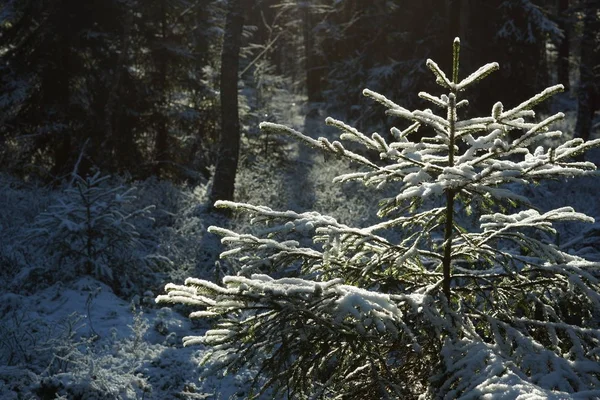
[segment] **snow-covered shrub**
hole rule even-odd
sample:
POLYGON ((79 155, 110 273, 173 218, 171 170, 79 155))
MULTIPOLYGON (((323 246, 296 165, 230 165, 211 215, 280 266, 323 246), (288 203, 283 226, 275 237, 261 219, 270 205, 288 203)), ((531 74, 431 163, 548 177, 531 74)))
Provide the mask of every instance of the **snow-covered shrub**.
MULTIPOLYGON (((4 399, 15 398, 54 398, 61 395, 71 399, 138 399, 151 390, 144 372, 145 365, 151 361, 164 347, 150 345, 146 339, 149 324, 142 313, 134 310, 133 321, 125 330, 131 333, 127 336, 119 336, 115 328, 112 335, 102 338, 93 334, 92 316, 79 314, 75 312, 57 320, 49 320, 45 314, 40 315, 41 309, 51 314, 48 305, 64 304, 69 301, 64 296, 65 288, 59 284, 46 292, 56 292, 52 299, 42 296, 37 298, 46 300, 46 308, 33 306, 29 297, 12 294, 1 295, 0 323, 0 397, 4 399)), ((104 323, 95 319, 95 323, 104 323)))
POLYGON ((141 314, 137 313, 131 326, 131 337, 118 338, 116 332, 109 340, 109 345, 98 346, 92 339, 88 340, 75 337, 64 341, 60 346, 50 347, 45 352, 54 352, 55 356, 52 364, 36 378, 37 382, 28 389, 42 398, 54 398, 60 396, 89 400, 110 399, 139 399, 153 390, 147 381, 148 377, 142 373, 144 366, 153 355, 149 346, 143 339, 149 325, 141 314), (59 352, 62 346, 72 350, 68 353, 68 364, 59 352), (55 364, 63 362, 63 368, 57 368, 55 364))
POLYGON ((3 305, 1 310, 0 327, 0 363, 8 367, 14 367, 28 365, 30 372, 37 374, 47 371, 66 370, 71 363, 73 351, 82 343, 75 338, 75 333, 81 325, 81 316, 71 315, 56 323, 49 323, 38 316, 32 316, 29 310, 25 308, 21 296, 13 294, 4 294, 1 298, 3 305))
POLYGON ((37 246, 44 264, 40 266, 41 274, 50 281, 57 276, 64 280, 85 274, 91 275, 110 284, 116 289, 122 290, 129 287, 134 283, 141 283, 150 273, 149 269, 157 259, 148 254, 145 244, 141 242, 136 225, 141 220, 149 218, 149 212, 153 207, 136 208, 131 205, 135 198, 132 193, 135 188, 126 189, 121 186, 112 187, 108 182, 109 177, 97 174, 84 178, 77 176, 73 186, 65 189, 63 196, 36 217, 34 225, 27 235, 30 243, 37 246))
POLYGON ((255 233, 245 234, 218 227, 211 228, 230 249, 220 254, 240 267, 237 274, 224 277, 221 285, 191 277, 182 285, 167 284, 167 294, 157 297, 158 302, 182 303, 198 308, 190 318, 211 318, 215 325, 202 336, 184 337, 184 345, 204 344, 210 347, 205 374, 221 369, 232 373, 246 365, 257 366, 257 392, 270 386, 289 398, 423 398, 471 399, 488 398, 566 398, 575 393, 581 398, 600 397, 600 265, 568 253, 557 244, 553 222, 576 221, 593 222, 591 218, 567 206, 540 213, 519 187, 548 179, 561 179, 585 175, 596 169, 594 163, 577 161, 574 156, 600 143, 571 139, 548 149, 538 145, 563 134, 548 127, 563 116, 560 112, 537 123, 533 107, 563 89, 561 85, 553 86, 512 108, 497 102, 488 116, 459 119, 468 102, 459 98, 465 90, 500 67, 495 63, 485 65, 467 77, 459 79, 459 39, 454 40, 452 76, 448 77, 431 59, 426 64, 447 94, 436 96, 423 92, 418 95, 443 112, 439 115, 428 109, 411 111, 370 90, 362 93, 387 107, 387 113, 406 121, 404 128, 391 128, 391 143, 378 133, 368 136, 338 120, 327 118, 327 123, 341 130, 340 141, 316 140, 281 125, 262 123, 261 129, 290 135, 312 146, 351 162, 358 171, 338 176, 334 182, 360 181, 378 197, 382 188, 395 188, 395 197, 379 199, 380 223, 356 228, 315 212, 276 211, 264 206, 222 201, 216 205, 251 214, 255 233), (377 162, 352 151, 343 142, 355 142, 381 155, 377 162), (286 237, 290 234, 309 234, 314 244, 308 247, 286 237), (410 139, 418 129, 424 137, 419 142, 410 139))
POLYGON ((265 134, 258 129, 258 122, 266 120, 275 121, 287 121, 292 124, 291 118, 302 99, 300 95, 292 96, 286 88, 292 87, 292 82, 276 72, 276 68, 268 59, 260 59, 250 67, 249 73, 245 74, 244 85, 242 92, 244 98, 249 106, 240 120, 244 127, 242 141, 243 151, 241 161, 242 165, 254 163, 258 159, 264 158, 285 161, 289 146, 289 139, 280 135, 273 135, 265 134))
POLYGON ((171 280, 180 281, 191 275, 201 276, 206 278, 214 276, 213 266, 221 249, 218 241, 212 234, 206 235, 208 227, 213 224, 220 224, 224 219, 210 213, 207 203, 207 185, 190 186, 152 178, 137 183, 136 200, 134 205, 138 208, 144 208, 153 203, 158 207, 151 213, 154 221, 150 226, 146 227, 146 223, 138 225, 138 232, 143 236, 152 237, 156 244, 153 253, 159 260, 165 259, 171 267, 164 270, 165 274, 155 274, 160 283, 150 289, 158 291, 165 281, 171 280))

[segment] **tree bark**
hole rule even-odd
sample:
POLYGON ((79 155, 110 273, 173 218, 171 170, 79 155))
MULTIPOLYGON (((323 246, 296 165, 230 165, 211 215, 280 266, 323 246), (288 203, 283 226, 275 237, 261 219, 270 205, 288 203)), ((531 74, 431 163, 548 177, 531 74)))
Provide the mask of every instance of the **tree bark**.
POLYGON ((228 12, 226 18, 226 22, 221 59, 220 94, 221 114, 221 131, 218 154, 212 188, 209 197, 211 204, 218 200, 233 200, 235 181, 239 156, 240 140, 240 131, 238 107, 238 86, 239 54, 244 17, 242 10, 245 6, 244 2, 249 0, 230 0, 228 12))
POLYGON ((114 115, 119 113, 119 103, 121 92, 121 87, 127 63, 129 52, 131 37, 131 28, 133 25, 133 13, 126 10, 125 26, 122 33, 121 40, 120 52, 117 58, 106 102, 104 108, 104 128, 105 142, 108 142, 108 147, 109 153, 117 159, 112 161, 114 166, 124 163, 129 167, 133 165, 125 161, 135 152, 131 129, 121 131, 118 124, 119 118, 114 115))
POLYGON ((569 4, 569 0, 559 0, 558 5, 558 24, 564 35, 558 46, 557 63, 557 74, 558 82, 564 85, 567 92, 570 87, 570 81, 569 83, 570 73, 569 57, 570 55, 570 15, 568 14, 569 4))
POLYGON ((156 83, 159 91, 159 108, 156 112, 156 137, 154 153, 155 153, 155 166, 154 171, 156 175, 160 175, 164 163, 169 160, 168 151, 168 129, 166 113, 167 101, 167 62, 168 57, 166 49, 167 33, 167 19, 166 0, 162 0, 160 9, 161 29, 161 35, 160 48, 156 50, 155 58, 157 73, 156 83))
MULTIPOLYGON (((69 21, 68 15, 63 21, 59 20, 57 28, 59 30, 57 42, 57 48, 44 50, 48 52, 57 52, 56 63, 54 64, 50 63, 50 72, 43 78, 44 92, 44 103, 51 107, 56 107, 57 113, 60 117, 54 122, 68 124, 71 105, 70 70, 71 49, 70 44, 72 36, 69 21), (61 27, 60 22, 65 22, 61 27)), ((55 148, 54 157, 54 164, 52 170, 52 175, 58 177, 67 171, 72 149, 72 129, 61 129, 59 141, 55 148)))
POLYGON ((588 141, 590 135, 593 115, 598 105, 599 89, 594 76, 594 66, 596 65, 597 57, 595 38, 597 30, 599 26, 597 14, 600 3, 598 0, 585 0, 585 14, 581 48, 580 71, 580 83, 578 91, 578 105, 577 120, 575 130, 575 136, 588 141))
POLYGON ((298 2, 302 17, 302 26, 306 67, 306 83, 308 102, 314 102, 321 101, 322 97, 320 81, 321 80, 318 60, 317 55, 314 50, 314 43, 313 30, 314 26, 313 15, 309 1, 304 0, 298 2))

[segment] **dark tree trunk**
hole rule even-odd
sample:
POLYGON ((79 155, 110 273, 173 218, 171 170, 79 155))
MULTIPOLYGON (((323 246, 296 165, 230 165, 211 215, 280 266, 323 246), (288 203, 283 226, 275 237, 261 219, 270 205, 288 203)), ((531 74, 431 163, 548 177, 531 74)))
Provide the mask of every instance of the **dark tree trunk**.
POLYGON ((581 44, 580 75, 580 83, 578 93, 578 105, 577 120, 575 130, 575 136, 588 141, 590 135, 593 115, 598 105, 598 93, 599 89, 594 74, 594 66, 596 65, 597 57, 595 38, 596 32, 599 27, 597 14, 600 2, 597 0, 586 0, 584 4, 585 6, 585 14, 583 32, 581 44))
POLYGON ((558 82, 564 85, 566 90, 568 91, 570 87, 569 77, 570 78, 569 58, 570 52, 570 28, 571 30, 570 16, 568 12, 569 6, 569 0, 558 0, 558 23, 560 28, 563 32, 564 36, 558 46, 557 65, 557 74, 558 82))
POLYGON ((112 166, 125 165, 132 168, 133 164, 127 161, 132 158, 135 148, 131 130, 123 129, 119 125, 119 103, 121 92, 123 77, 126 72, 127 59, 129 54, 129 49, 131 37, 131 28, 133 25, 133 13, 129 12, 125 20, 120 46, 120 52, 116 60, 107 98, 104 108, 104 130, 105 140, 108 144, 108 152, 116 158, 112 162, 112 166))
POLYGON ((318 57, 314 49, 314 40, 313 33, 314 23, 313 19, 314 17, 311 9, 311 5, 309 1, 304 0, 298 2, 302 18, 302 26, 306 67, 306 84, 308 101, 311 102, 321 101, 322 97, 320 80, 321 80, 318 57))
MULTIPOLYGON (((51 73, 45 77, 45 90, 44 95, 45 99, 44 103, 54 107, 60 119, 56 122, 63 122, 68 125, 71 95, 70 84, 70 75, 69 71, 71 54, 70 44, 71 36, 68 17, 64 25, 57 27, 60 31, 57 42, 59 48, 54 50, 46 49, 47 52, 58 51, 58 56, 55 63, 50 68, 51 73)), ((68 170, 71 153, 73 131, 62 128, 60 132, 59 144, 55 147, 54 158, 54 165, 51 173, 56 177, 64 173, 68 170)))
POLYGON ((160 47, 156 52, 156 59, 157 77, 156 81, 159 92, 159 108, 156 112, 156 129, 155 154, 155 174, 160 175, 164 164, 169 161, 168 148, 168 128, 166 112, 167 102, 167 67, 168 57, 166 49, 167 33, 167 19, 166 0, 162 0, 160 12, 161 24, 161 36, 160 47))
POLYGON ((226 21, 221 61, 220 93, 221 111, 221 131, 218 154, 212 188, 209 198, 212 204, 218 200, 233 200, 235 180, 239 155, 240 139, 240 129, 238 107, 238 86, 239 54, 244 18, 243 12, 245 0, 230 0, 226 21))

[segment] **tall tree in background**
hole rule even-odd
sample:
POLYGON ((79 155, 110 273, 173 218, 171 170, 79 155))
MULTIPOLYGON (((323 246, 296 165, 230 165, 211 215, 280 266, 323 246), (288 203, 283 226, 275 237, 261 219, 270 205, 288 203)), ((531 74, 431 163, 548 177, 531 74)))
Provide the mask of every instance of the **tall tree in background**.
POLYGON ((423 65, 427 58, 440 59, 449 52, 444 50, 441 44, 448 31, 448 23, 445 2, 440 0, 429 0, 418 2, 352 0, 341 2, 330 2, 333 10, 321 25, 319 41, 327 63, 328 71, 326 79, 325 98, 330 112, 339 115, 344 115, 357 123, 359 127, 386 128, 387 118, 382 118, 373 105, 365 101, 356 91, 356 87, 366 87, 389 96, 403 96, 407 104, 415 106, 421 101, 413 93, 430 88, 423 65))
POLYGON ((106 75, 96 69, 100 65, 111 64, 112 54, 103 52, 104 48, 97 38, 102 37, 104 42, 115 46, 114 30, 120 19, 122 9, 115 1, 104 2, 101 10, 86 2, 53 0, 46 2, 14 0, 3 5, 0 25, 4 48, 0 70, 2 90, 0 129, 6 145, 2 157, 7 165, 16 162, 15 168, 23 170, 33 165, 42 170, 51 170, 54 175, 62 174, 69 168, 70 160, 85 137, 90 135, 99 121, 91 117, 96 100, 106 92, 94 83, 106 84, 106 75), (113 21, 102 18, 108 14, 102 10, 109 10, 113 17, 113 21), (88 61, 91 55, 102 57, 94 62, 88 61), (95 83, 89 76, 97 77, 95 83))
MULTIPOLYGON (((430 88, 423 65, 427 57, 436 59, 449 68, 449 53, 441 45, 448 34, 461 37, 468 68, 495 59, 503 65, 501 74, 514 80, 515 85, 504 85, 500 76, 488 79, 473 96, 480 111, 490 109, 494 100, 487 93, 496 93, 501 100, 530 95, 547 83, 546 45, 549 40, 567 45, 568 39, 559 40, 560 32, 568 33, 564 18, 549 17, 549 9, 562 15, 568 5, 574 10, 598 7, 594 1, 506 0, 425 0, 417 3, 397 0, 260 0, 254 8, 251 0, 237 0, 229 4, 221 0, 107 0, 103 2, 7 0, 0 6, 0 142, 0 159, 2 167, 23 175, 34 174, 52 180, 71 172, 79 154, 83 154, 82 170, 94 167, 107 171, 128 171, 138 178, 154 174, 177 179, 206 179, 210 166, 218 164, 214 190, 228 199, 232 194, 238 142, 226 136, 239 130, 233 109, 236 96, 225 95, 236 78, 226 78, 232 70, 226 51, 220 59, 226 8, 243 1, 240 15, 253 29, 253 45, 242 49, 253 60, 244 66, 244 102, 253 113, 270 102, 269 88, 260 93, 261 85, 308 94, 308 101, 322 101, 329 111, 355 121, 358 126, 387 131, 390 121, 356 93, 356 87, 368 87, 389 96, 403 96, 406 105, 417 107, 422 101, 413 93, 430 88), (226 132, 219 144, 220 131, 226 132)), ((559 48, 560 82, 568 83, 568 51, 559 48)), ((581 60, 594 58, 588 50, 590 41, 586 38, 581 60)), ((594 60, 582 63, 593 68, 594 60)))
POLYGON ((309 102, 316 102, 322 100, 321 75, 320 64, 315 47, 314 33, 315 23, 315 14, 309 1, 305 0, 297 0, 298 8, 301 15, 304 50, 306 77, 306 91, 309 102))
POLYGON ((82 171, 94 166, 106 171, 128 171, 139 177, 160 171, 146 167, 178 164, 183 167, 168 175, 176 178, 189 165, 196 169, 207 168, 211 161, 202 148, 210 148, 218 123, 215 119, 216 82, 212 82, 210 65, 218 69, 216 45, 222 23, 217 1, 111 0, 100 2, 63 1, 51 0, 46 2, 9 0, 0 6, 0 136, 4 146, 0 149, 1 165, 21 175, 34 174, 50 180, 63 177, 73 169, 80 154, 82 171))
POLYGON ((583 23, 583 33, 581 42, 580 73, 580 81, 578 91, 578 98, 577 121, 575 129, 575 136, 586 140, 590 137, 593 115, 596 110, 600 105, 600 86, 597 81, 600 74, 600 53, 598 35, 599 35, 600 23, 598 13, 600 10, 600 1, 596 0, 584 0, 584 9, 585 15, 583 23))
POLYGON ((133 165, 136 151, 131 124, 126 124, 124 120, 122 101, 126 95, 125 90, 127 83, 127 67, 130 59, 132 38, 132 29, 134 18, 133 10, 129 10, 125 19, 120 44, 119 54, 116 59, 112 76, 108 83, 106 99, 102 110, 102 104, 98 104, 98 109, 104 112, 104 122, 103 127, 109 149, 111 149, 111 159, 120 160, 128 167, 133 165))
POLYGON ((273 0, 260 0, 249 17, 248 24, 257 26, 257 32, 254 36, 255 40, 254 46, 263 50, 258 56, 269 55, 269 62, 273 64, 276 73, 283 77, 291 80, 293 90, 305 90, 309 102, 322 101, 322 84, 326 68, 321 47, 318 42, 322 21, 331 8, 325 0, 285 0, 281 1, 273 0))
POLYGON ((570 86, 570 38, 571 24, 572 17, 569 11, 569 0, 558 0, 557 17, 558 25, 563 34, 558 45, 557 64, 557 74, 558 82, 564 85, 566 90, 569 90, 570 86))
POLYGON ((155 34, 156 39, 152 47, 152 57, 155 68, 152 87, 157 91, 155 121, 154 123, 156 132, 155 137, 154 155, 155 161, 155 173, 160 174, 162 163, 169 161, 168 146, 169 148, 169 136, 166 115, 166 110, 168 106, 167 85, 168 62, 169 58, 168 55, 169 27, 167 19, 167 0, 159 0, 156 22, 158 25, 158 35, 155 34))
POLYGON ((186 0, 171 1, 159 0, 141 3, 141 16, 139 29, 140 49, 138 57, 141 69, 146 73, 140 77, 150 103, 146 120, 151 151, 147 156, 146 164, 151 165, 151 173, 167 177, 176 177, 189 170, 185 164, 191 161, 193 166, 195 154, 199 151, 199 144, 204 138, 199 137, 198 127, 206 128, 202 109, 207 105, 200 96, 206 95, 202 73, 208 62, 210 24, 216 24, 215 20, 210 21, 215 1, 201 2, 186 0), (183 142, 192 143, 192 146, 182 146, 183 142))
POLYGON ((209 197, 211 204, 218 200, 233 200, 235 181, 239 156, 240 140, 240 129, 238 105, 238 89, 239 55, 244 19, 244 9, 248 7, 250 0, 230 0, 226 20, 221 59, 220 95, 221 113, 221 132, 219 142, 218 155, 211 192, 209 197))
POLYGON ((181 144, 177 152, 186 156, 182 161, 193 170, 199 170, 207 179, 209 176, 208 167, 214 164, 218 142, 219 118, 218 80, 216 71, 218 71, 220 51, 219 40, 221 33, 222 20, 221 15, 223 11, 219 1, 213 0, 208 1, 195 1, 195 7, 184 13, 181 17, 188 18, 192 29, 187 30, 186 40, 193 53, 193 57, 187 58, 187 62, 192 65, 187 69, 193 72, 180 75, 179 84, 188 90, 191 100, 190 105, 180 104, 181 128, 191 133, 177 141, 181 144))
POLYGON ((546 86, 549 79, 546 60, 546 42, 551 37, 557 43, 561 35, 560 29, 550 16, 550 12, 544 7, 544 1, 536 0, 522 0, 518 1, 502 0, 478 1, 470 0, 467 9, 467 14, 464 26, 466 33, 463 39, 465 53, 469 55, 467 62, 479 63, 497 60, 501 66, 500 74, 482 83, 475 97, 480 111, 491 109, 496 100, 506 101, 510 99, 527 97, 546 86), (509 79, 513 81, 511 85, 502 84, 509 79), (495 99, 491 97, 490 93, 496 93, 495 99))

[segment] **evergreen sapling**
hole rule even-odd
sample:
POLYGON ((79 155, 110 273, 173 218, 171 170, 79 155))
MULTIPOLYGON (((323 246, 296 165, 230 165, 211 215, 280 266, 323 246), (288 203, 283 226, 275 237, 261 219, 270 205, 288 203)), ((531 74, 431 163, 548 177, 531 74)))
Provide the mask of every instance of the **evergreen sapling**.
POLYGON ((429 109, 411 111, 368 89, 362 93, 386 107, 387 113, 407 122, 403 128, 391 128, 392 142, 376 133, 368 136, 340 121, 329 118, 325 121, 341 130, 340 141, 313 138, 275 123, 261 123, 263 131, 287 134, 311 146, 343 158, 358 166, 357 172, 336 177, 335 182, 359 181, 376 193, 378 188, 393 187, 397 196, 381 199, 378 224, 353 228, 316 212, 276 211, 266 207, 227 201, 217 202, 217 206, 250 214, 257 233, 244 234, 218 227, 209 228, 231 248, 220 255, 240 266, 237 274, 224 277, 221 285, 189 277, 183 285, 168 284, 157 302, 182 303, 197 308, 190 318, 210 318, 215 325, 202 336, 184 337, 184 345, 209 345, 205 375, 220 370, 231 372, 248 365, 256 368, 256 397, 269 387, 289 398, 383 399, 388 398, 516 398, 523 394, 533 398, 563 397, 575 393, 586 398, 600 396, 600 304, 598 264, 567 253, 554 243, 554 221, 594 221, 568 206, 540 213, 519 190, 517 186, 590 174, 596 168, 592 162, 577 161, 575 156, 600 143, 576 138, 547 149, 542 144, 563 134, 549 126, 564 116, 561 112, 536 123, 533 107, 564 89, 556 84, 511 109, 496 102, 489 116, 460 119, 461 109, 469 104, 461 97, 464 91, 500 67, 495 63, 487 64, 465 78, 459 79, 459 39, 454 40, 451 78, 429 59, 426 63, 446 95, 418 94, 442 112, 438 114, 429 109), (348 148, 351 141, 380 154, 376 162, 348 148), (314 246, 305 247, 285 237, 299 233, 311 235, 314 246), (420 141, 411 141, 411 135, 420 129, 426 134, 420 141))
POLYGON ((151 275, 152 265, 166 261, 159 257, 149 254, 148 245, 141 238, 136 225, 141 220, 151 219, 150 214, 154 206, 135 209, 133 202, 135 198, 132 192, 135 188, 126 189, 122 186, 112 187, 106 185, 110 177, 97 173, 84 178, 76 175, 72 186, 67 187, 58 201, 36 217, 34 225, 27 233, 27 239, 38 246, 39 259, 44 259, 43 270, 53 273, 60 272, 61 279, 70 279, 83 275, 90 275, 108 283, 116 290, 125 290, 128 286, 135 286, 134 282, 144 282, 143 278, 151 275))

